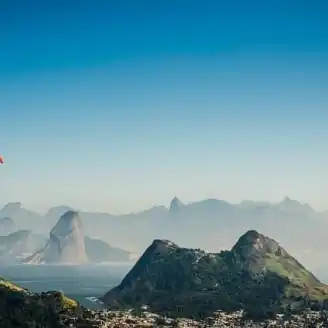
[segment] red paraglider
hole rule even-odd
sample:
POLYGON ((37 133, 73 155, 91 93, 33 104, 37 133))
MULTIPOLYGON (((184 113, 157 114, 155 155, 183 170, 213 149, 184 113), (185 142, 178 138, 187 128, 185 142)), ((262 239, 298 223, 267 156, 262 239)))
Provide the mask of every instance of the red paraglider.
POLYGON ((4 160, 3 156, 0 155, 0 164, 4 164, 4 160))

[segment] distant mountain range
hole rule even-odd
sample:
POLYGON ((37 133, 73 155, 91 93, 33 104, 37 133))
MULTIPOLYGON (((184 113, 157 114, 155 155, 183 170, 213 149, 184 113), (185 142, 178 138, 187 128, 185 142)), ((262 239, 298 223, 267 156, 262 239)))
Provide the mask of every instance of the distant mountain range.
POLYGON ((93 238, 100 239, 116 247, 140 253, 155 239, 170 239, 185 247, 201 247, 205 250, 215 252, 228 247, 243 231, 252 229, 260 231, 282 242, 313 270, 321 270, 322 256, 328 256, 328 239, 326 235, 328 228, 328 212, 316 212, 311 206, 299 202, 288 197, 277 203, 249 201, 244 201, 238 204, 232 204, 223 200, 211 199, 185 204, 175 196, 169 207, 161 206, 156 206, 141 212, 121 215, 117 215, 79 211, 68 206, 57 206, 51 209, 43 216, 37 213, 24 209, 20 203, 7 204, 0 213, 0 217, 9 217, 14 220, 18 229, 30 230, 47 235, 61 215, 69 210, 78 211, 83 223, 85 234, 93 238))
POLYGON ((2 261, 13 262, 19 262, 27 256, 32 254, 40 249, 45 246, 46 238, 42 235, 40 235, 28 230, 20 230, 5 236, 0 236, 0 256, 2 261))
POLYGON ((150 311, 157 312, 169 316, 180 316, 193 317, 197 319, 211 315, 216 310, 230 311, 243 310, 254 316, 267 316, 271 313, 295 312, 309 307, 318 308, 328 307, 328 286, 323 284, 311 273, 274 240, 263 235, 254 230, 250 230, 242 235, 230 251, 223 251, 219 253, 207 253, 198 249, 179 248, 175 243, 167 240, 155 240, 147 249, 142 256, 118 286, 108 292, 104 297, 104 301, 110 309, 123 309, 148 307, 150 311))

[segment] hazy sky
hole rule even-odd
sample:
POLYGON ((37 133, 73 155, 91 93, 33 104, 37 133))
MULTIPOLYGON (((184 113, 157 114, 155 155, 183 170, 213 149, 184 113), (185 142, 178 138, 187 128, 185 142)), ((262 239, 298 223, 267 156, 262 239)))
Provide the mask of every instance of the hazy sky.
POLYGON ((243 199, 264 199, 276 201, 287 195, 321 208, 328 208, 328 22, 327 18, 328 4, 327 0, 223 1, 163 0, 87 1, 0 1, 0 150, 7 163, 0 167, 0 202, 21 201, 27 207, 42 210, 53 205, 65 204, 87 210, 126 212, 158 204, 166 204, 176 195, 185 201, 214 197, 234 202, 243 199))

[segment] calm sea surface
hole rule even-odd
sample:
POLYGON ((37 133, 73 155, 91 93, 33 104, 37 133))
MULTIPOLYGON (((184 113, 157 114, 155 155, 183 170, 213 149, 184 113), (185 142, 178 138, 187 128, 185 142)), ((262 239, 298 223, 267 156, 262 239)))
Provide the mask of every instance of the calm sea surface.
POLYGON ((73 298, 80 302, 84 306, 96 308, 102 307, 102 304, 95 299, 102 296, 110 289, 118 284, 133 265, 133 263, 105 263, 100 264, 81 266, 45 265, 22 265, 0 266, 0 276, 34 292, 39 292, 55 290, 62 291, 68 296, 73 298))

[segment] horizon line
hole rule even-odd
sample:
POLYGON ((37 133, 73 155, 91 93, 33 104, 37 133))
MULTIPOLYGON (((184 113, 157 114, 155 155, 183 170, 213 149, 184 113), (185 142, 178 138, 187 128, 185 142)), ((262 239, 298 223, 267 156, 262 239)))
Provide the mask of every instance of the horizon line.
POLYGON ((103 215, 118 216, 135 215, 157 208, 164 207, 168 212, 172 202, 175 199, 179 200, 183 206, 188 206, 194 204, 212 200, 214 201, 223 202, 233 206, 241 205, 248 202, 251 203, 261 203, 273 205, 277 205, 282 203, 285 201, 296 201, 301 205, 310 207, 314 211, 317 213, 324 213, 328 209, 318 210, 307 202, 302 202, 287 196, 284 197, 279 201, 259 200, 245 199, 238 202, 232 202, 222 199, 212 197, 188 202, 184 202, 176 196, 171 199, 169 206, 161 204, 154 205, 143 209, 127 212, 121 213, 105 212, 91 211, 80 209, 75 208, 71 206, 62 204, 63 205, 55 205, 50 207, 46 210, 44 214, 40 214, 44 211, 39 211, 29 207, 25 207, 22 202, 16 201, 6 203, 2 205, 1 212, 7 205, 14 204, 19 204, 19 207, 27 210, 32 211, 42 216, 46 215, 51 209, 62 207, 66 207, 70 209, 67 210, 72 210, 77 212, 92 213, 103 215))

